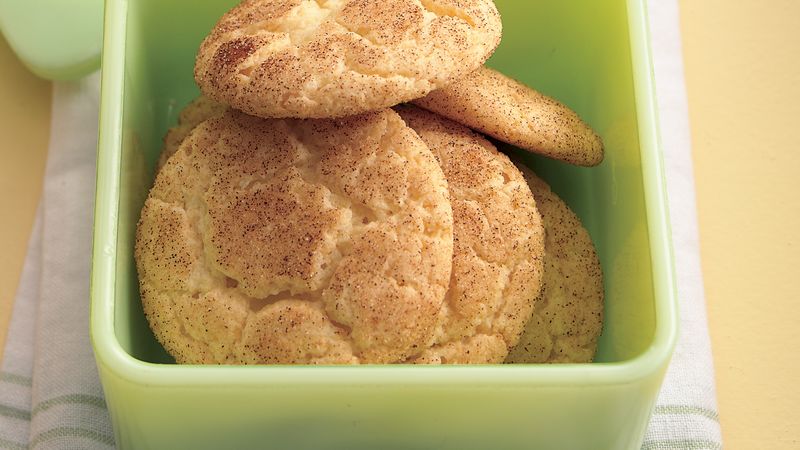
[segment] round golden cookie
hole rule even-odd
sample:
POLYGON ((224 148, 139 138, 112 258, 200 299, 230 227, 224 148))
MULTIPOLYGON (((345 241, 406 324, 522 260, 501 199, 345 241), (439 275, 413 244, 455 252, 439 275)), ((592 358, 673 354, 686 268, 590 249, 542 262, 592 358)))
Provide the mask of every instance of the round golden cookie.
POLYGON ((547 184, 526 167, 518 164, 529 184, 543 218, 545 233, 544 286, 533 313, 517 346, 512 350, 505 362, 516 363, 584 363, 592 361, 596 352, 598 339, 602 331, 604 293, 602 269, 591 237, 575 214, 550 188, 547 184))
POLYGON ((396 108, 407 124, 419 134, 437 158, 448 182, 454 219, 454 247, 452 275, 434 345, 413 360, 418 363, 501 363, 516 343, 533 310, 533 303, 541 288, 544 247, 544 228, 534 198, 523 176, 510 160, 485 139, 463 126, 415 107, 405 106, 396 108))
POLYGON ((179 363, 271 364, 399 363, 431 345, 450 277, 452 261, 452 214, 445 178, 433 155, 416 134, 391 110, 337 120, 263 120, 231 109, 198 125, 160 171, 142 211, 137 231, 135 254, 144 311, 157 338, 179 363))
POLYGON ((414 102, 417 105, 463 124, 497 139, 544 156, 581 166, 595 166, 603 162, 604 152, 602 140, 577 114, 566 106, 492 69, 482 67, 463 78, 414 102))
POLYGON ((179 113, 178 124, 174 127, 170 128, 164 138, 164 145, 159 159, 157 165, 157 170, 160 170, 171 156, 176 153, 180 145, 193 129, 201 123, 210 118, 223 113, 228 107, 201 95, 190 103, 179 113))
POLYGON ((487 60, 499 43, 502 29, 499 13, 491 0, 245 0, 222 17, 200 47, 195 66, 195 79, 205 95, 249 114, 269 118, 323 118, 340 117, 378 110, 420 97, 476 69, 487 60))

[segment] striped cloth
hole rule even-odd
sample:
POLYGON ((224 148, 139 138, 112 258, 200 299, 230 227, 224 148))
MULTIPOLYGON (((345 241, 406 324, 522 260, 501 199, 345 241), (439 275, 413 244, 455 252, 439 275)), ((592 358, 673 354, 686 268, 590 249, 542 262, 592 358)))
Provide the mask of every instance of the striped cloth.
MULTIPOLYGON (((115 444, 89 341, 88 290, 98 93, 98 79, 96 75, 77 83, 56 83, 54 89, 52 130, 43 201, 34 227, 14 309, 0 374, 0 448, 16 449, 111 448, 115 444)), ((676 0, 650 0, 650 12, 663 139, 675 245, 681 313, 681 336, 642 448, 648 450, 722 448, 700 266, 692 164, 676 0)))
POLYGON ((79 82, 54 84, 51 136, 43 193, 13 311, 0 373, 0 448, 25 448, 52 449, 75 448, 114 448, 113 435, 95 364, 89 337, 89 281, 99 85, 99 75, 95 74, 79 82))
POLYGON ((722 449, 722 441, 717 407, 713 365, 700 260, 700 252, 687 99, 685 86, 678 6, 675 0, 649 0, 650 25, 661 129, 675 254, 680 317, 680 334, 674 355, 660 394, 643 446, 647 450, 688 449, 722 449))

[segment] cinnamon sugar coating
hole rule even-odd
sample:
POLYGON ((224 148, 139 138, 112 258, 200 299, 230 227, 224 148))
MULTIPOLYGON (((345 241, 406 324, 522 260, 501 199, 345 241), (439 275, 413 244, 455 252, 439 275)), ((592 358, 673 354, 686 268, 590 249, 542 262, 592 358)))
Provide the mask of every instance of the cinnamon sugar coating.
POLYGON ((195 127, 160 172, 140 217, 135 252, 145 313, 157 338, 179 363, 286 364, 390 363, 403 361, 432 345, 451 272, 453 244, 452 215, 445 178, 433 155, 415 133, 391 110, 336 120, 264 120, 229 110, 195 127))
POLYGON ((502 27, 499 14, 492 0, 245 0, 223 16, 201 45, 195 64, 195 79, 206 96, 252 115, 269 118, 323 118, 340 117, 378 110, 421 97, 476 69, 487 60, 499 43, 502 27))
POLYGON ((597 342, 603 328, 603 315, 604 291, 602 270, 598 256, 590 236, 575 213, 553 192, 548 185, 525 166, 518 165, 530 186, 543 218, 545 232, 544 285, 531 318, 518 345, 512 350, 506 362, 519 363, 587 363, 592 361, 597 349, 597 342))
POLYGON ((500 140, 537 154, 581 166, 595 166, 601 163, 604 157, 604 147, 601 138, 570 108, 494 70, 482 67, 461 79, 414 102, 415 104, 500 140))
POLYGON ((541 289, 544 248, 544 229, 534 198, 523 176, 510 160, 485 139, 467 128, 429 112, 410 106, 395 108, 409 126, 417 132, 439 161, 448 182, 454 218, 454 245, 453 270, 434 345, 413 361, 419 363, 500 363, 517 342, 532 313, 535 300, 541 289))

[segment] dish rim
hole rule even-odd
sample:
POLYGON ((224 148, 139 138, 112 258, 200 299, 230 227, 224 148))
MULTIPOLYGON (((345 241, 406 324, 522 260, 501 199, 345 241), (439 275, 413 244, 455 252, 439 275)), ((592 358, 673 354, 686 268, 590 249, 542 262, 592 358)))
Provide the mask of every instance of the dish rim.
POLYGON ((552 386, 621 385, 646 379, 664 369, 673 352, 678 337, 678 314, 671 232, 657 110, 646 6, 644 0, 627 0, 628 19, 645 203, 653 276, 655 331, 649 347, 636 357, 624 361, 605 363, 548 365, 508 364, 473 366, 425 366, 403 365, 323 366, 219 366, 161 364, 142 361, 126 352, 117 339, 114 324, 118 223, 119 215, 125 52, 127 25, 127 0, 106 0, 105 23, 123 26, 105 27, 101 79, 100 129, 97 153, 97 169, 92 260, 90 334, 98 365, 120 379, 140 385, 161 386, 244 386, 315 385, 346 386, 360 385, 381 386, 432 386, 475 385, 540 387, 552 386))

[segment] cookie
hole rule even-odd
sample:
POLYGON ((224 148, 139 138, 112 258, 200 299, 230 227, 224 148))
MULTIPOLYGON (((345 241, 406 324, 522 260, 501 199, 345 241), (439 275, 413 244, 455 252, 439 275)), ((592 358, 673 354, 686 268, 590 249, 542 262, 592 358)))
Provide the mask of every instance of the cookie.
POLYGON ((227 108, 226 106, 202 96, 200 96, 187 105, 179 114, 178 123, 175 127, 169 129, 164 139, 164 145, 157 166, 158 171, 165 165, 167 161, 178 149, 180 145, 193 129, 198 125, 208 119, 224 112, 227 108))
POLYGON ((449 118, 495 138, 540 155, 581 166, 596 166, 604 160, 604 148, 601 138, 573 111, 566 106, 494 70, 483 67, 462 79, 413 102, 419 106, 449 118))
POLYGON ((252 115, 268 118, 334 118, 374 111, 421 97, 480 67, 499 44, 502 28, 499 14, 492 0, 246 0, 224 15, 201 45, 196 59, 195 79, 206 96, 252 115))
POLYGON ((336 364, 401 362, 431 345, 450 278, 452 261, 452 215, 445 178, 434 156, 416 134, 391 109, 339 120, 264 120, 231 109, 198 125, 160 171, 142 211, 137 231, 135 252, 144 311, 157 338, 178 363, 271 364, 336 364))
POLYGON ((518 344, 510 353, 505 362, 518 363, 586 363, 592 361, 597 349, 597 341, 602 331, 604 292, 602 271, 596 251, 589 234, 575 214, 550 188, 547 184, 521 163, 519 167, 530 185, 543 219, 545 231, 544 283, 541 295, 537 300, 533 314, 518 344))
POLYGON ((467 128, 429 112, 414 107, 404 106, 396 109, 409 126, 417 132, 439 161, 448 182, 454 220, 454 243, 453 270, 434 345, 412 361, 420 363, 501 363, 518 340, 533 310, 533 303, 541 288, 544 251, 544 228, 534 198, 523 176, 510 160, 485 139, 467 128))

